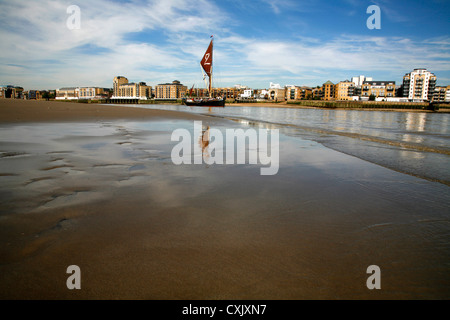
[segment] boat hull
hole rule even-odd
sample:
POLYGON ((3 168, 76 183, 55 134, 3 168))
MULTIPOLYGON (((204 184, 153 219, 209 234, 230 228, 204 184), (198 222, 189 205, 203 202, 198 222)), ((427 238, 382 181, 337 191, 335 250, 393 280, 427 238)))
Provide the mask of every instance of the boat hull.
POLYGON ((184 99, 183 102, 186 106, 192 106, 211 107, 225 107, 225 99, 208 99, 196 100, 184 99))

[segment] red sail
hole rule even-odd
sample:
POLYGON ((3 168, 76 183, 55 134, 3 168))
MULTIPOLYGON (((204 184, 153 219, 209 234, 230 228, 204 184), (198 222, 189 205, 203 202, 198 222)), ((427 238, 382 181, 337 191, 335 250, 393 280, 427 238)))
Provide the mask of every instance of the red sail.
POLYGON ((212 55, 213 45, 213 41, 211 40, 210 44, 204 55, 202 60, 201 61, 201 65, 208 76, 211 77, 212 65, 212 61, 213 57, 212 55))

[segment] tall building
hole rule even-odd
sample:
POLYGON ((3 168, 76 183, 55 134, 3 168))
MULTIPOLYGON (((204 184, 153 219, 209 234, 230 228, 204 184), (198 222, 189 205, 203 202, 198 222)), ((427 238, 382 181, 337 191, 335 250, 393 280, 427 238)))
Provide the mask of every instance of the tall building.
POLYGON ((431 99, 435 89, 437 77, 432 73, 422 68, 418 69, 414 69, 411 73, 406 74, 403 78, 403 96, 408 99, 414 101, 425 101, 431 99))
POLYGON ((187 91, 187 87, 181 84, 179 80, 174 80, 172 83, 160 84, 156 86, 156 98, 159 99, 180 99, 185 97, 187 91))
POLYGON ((126 99, 139 99, 144 100, 152 98, 152 86, 147 86, 145 82, 133 83, 129 83, 127 78, 122 76, 116 76, 113 81, 113 94, 112 98, 121 100, 126 99))
POLYGON ((128 83, 128 79, 126 77, 120 76, 116 76, 113 81, 113 96, 119 96, 119 87, 124 84, 126 84, 128 83))
POLYGON ((352 97, 354 93, 354 89, 355 85, 354 82, 347 80, 343 81, 342 81, 335 85, 335 96, 336 100, 344 101, 347 100, 352 100, 352 97))
POLYGON ((325 82, 322 87, 323 89, 323 100, 334 100, 335 94, 335 85, 330 81, 325 82))

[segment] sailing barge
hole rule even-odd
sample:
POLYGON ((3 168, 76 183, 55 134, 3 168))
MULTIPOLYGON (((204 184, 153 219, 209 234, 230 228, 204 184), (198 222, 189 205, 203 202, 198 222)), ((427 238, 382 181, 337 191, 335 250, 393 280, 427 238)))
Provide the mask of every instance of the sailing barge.
POLYGON ((213 64, 213 37, 211 37, 211 41, 200 63, 202 68, 206 74, 205 77, 208 76, 208 89, 209 97, 201 98, 196 98, 190 97, 183 99, 183 103, 188 106, 218 107, 225 107, 225 103, 226 97, 212 97, 212 86, 213 64))

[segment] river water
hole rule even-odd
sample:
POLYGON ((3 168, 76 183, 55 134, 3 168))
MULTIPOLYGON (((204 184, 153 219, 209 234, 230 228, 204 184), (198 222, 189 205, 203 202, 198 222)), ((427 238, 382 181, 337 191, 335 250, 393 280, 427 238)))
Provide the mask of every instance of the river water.
POLYGON ((190 107, 179 105, 127 105, 129 106, 180 111, 204 114, 216 117, 222 117, 247 122, 261 122, 274 125, 287 135, 298 136, 318 142, 330 148, 388 168, 397 171, 433 181, 437 181, 445 184, 450 185, 450 113, 444 113, 340 110, 280 108, 252 107, 232 107, 218 108, 190 107))

